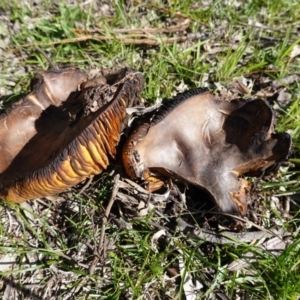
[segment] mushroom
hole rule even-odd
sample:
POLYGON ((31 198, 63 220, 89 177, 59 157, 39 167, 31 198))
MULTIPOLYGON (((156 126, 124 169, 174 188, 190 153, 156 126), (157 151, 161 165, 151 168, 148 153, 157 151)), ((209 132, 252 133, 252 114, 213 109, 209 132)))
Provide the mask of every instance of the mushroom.
POLYGON ((288 158, 291 146, 291 140, 288 133, 274 133, 274 113, 266 101, 260 99, 247 102, 240 99, 229 102, 219 100, 206 90, 200 89, 195 89, 176 96, 172 101, 167 101, 154 113, 147 114, 139 120, 136 126, 126 142, 122 152, 124 166, 127 173, 132 179, 143 181, 147 184, 149 190, 154 190, 160 187, 165 178, 171 177, 205 189, 212 195, 221 212, 245 215, 247 208, 247 200, 250 184, 244 179, 238 177, 243 174, 250 176, 261 176, 277 171, 281 163, 288 158))
POLYGON ((19 202, 40 197, 57 194, 89 177, 99 174, 108 166, 110 158, 114 158, 126 115, 126 107, 134 104, 138 99, 143 87, 143 79, 141 74, 126 68, 115 71, 106 71, 91 78, 88 73, 76 70, 60 70, 39 72, 33 79, 31 84, 32 90, 26 97, 17 103, 5 114, 0 119, 0 197, 8 201, 19 202))

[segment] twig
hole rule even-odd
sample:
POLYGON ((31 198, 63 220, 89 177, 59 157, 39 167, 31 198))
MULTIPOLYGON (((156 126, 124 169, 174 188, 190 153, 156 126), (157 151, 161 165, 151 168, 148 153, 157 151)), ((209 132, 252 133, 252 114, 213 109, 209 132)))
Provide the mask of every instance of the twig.
MULTIPOLYGON (((285 26, 286 24, 280 24, 281 26, 281 28, 272 28, 261 24, 259 25, 254 24, 250 25, 246 23, 240 22, 239 21, 237 27, 241 28, 250 27, 257 29, 266 31, 271 32, 277 32, 282 33, 285 35, 286 35, 286 31, 291 25, 292 24, 288 24, 287 26, 285 26), (283 30, 282 27, 285 27, 283 30)), ((293 31, 290 31, 291 34, 298 34, 297 31, 297 30, 293 31)), ((293 22, 294 27, 298 23, 300 22, 293 22)))
POLYGON ((76 263, 79 266, 86 269, 88 268, 88 265, 86 264, 81 263, 76 261, 71 257, 60 251, 54 251, 54 253, 72 262, 72 263, 76 263))
POLYGON ((119 180, 120 176, 121 175, 117 174, 114 179, 114 184, 111 197, 107 206, 103 220, 102 224, 100 240, 99 245, 101 248, 104 242, 105 232, 105 227, 108 222, 108 218, 113 204, 116 198, 117 193, 119 188, 119 180))
POLYGON ((170 37, 172 38, 158 36, 154 36, 150 38, 136 39, 132 38, 128 38, 124 36, 120 36, 110 37, 98 35, 84 35, 76 38, 64 39, 59 41, 49 42, 43 43, 45 42, 30 43, 24 44, 11 50, 13 51, 28 47, 37 46, 46 46, 64 44, 72 43, 81 42, 89 40, 102 41, 112 41, 117 40, 125 44, 131 45, 146 46, 157 46, 161 44, 173 44, 174 42, 181 43, 190 40, 199 39, 196 37, 192 37, 186 36, 180 37, 170 37))
POLYGON ((84 192, 90 185, 93 180, 93 177, 89 178, 89 179, 81 189, 78 194, 79 195, 81 195, 83 192, 84 194, 84 192))
POLYGON ((39 47, 39 45, 35 45, 36 49, 41 53, 48 62, 52 68, 57 70, 58 69, 59 69, 57 65, 55 64, 45 52, 44 50, 39 47))
POLYGON ((251 221, 242 217, 236 216, 238 215, 233 215, 231 214, 218 211, 207 211, 197 210, 197 212, 189 212, 189 215, 192 215, 200 213, 210 214, 217 215, 227 216, 234 219, 239 221, 243 223, 258 229, 272 236, 276 236, 280 238, 279 236, 278 236, 272 231, 268 229, 258 225, 251 221))
POLYGON ((89 269, 89 273, 90 275, 94 274, 95 268, 99 260, 99 253, 101 253, 103 258, 105 259, 106 257, 105 244, 105 228, 108 222, 108 219, 111 209, 116 198, 117 193, 119 188, 119 180, 120 176, 118 173, 114 178, 114 184, 110 200, 105 211, 105 214, 102 221, 101 233, 97 251, 98 255, 95 255, 94 259, 89 269))
MULTIPOLYGON (((108 32, 111 34, 116 34, 125 33, 129 35, 145 34, 149 35, 154 33, 156 34, 163 33, 180 32, 185 30, 188 28, 190 21, 191 20, 187 19, 179 25, 175 25, 163 28, 122 28, 112 29, 108 32)), ((106 30, 102 28, 92 29, 79 29, 75 28, 74 27, 73 32, 78 33, 104 33, 106 30)))
MULTIPOLYGON (((86 285, 88 281, 87 277, 86 277, 84 278, 83 278, 81 282, 71 290, 72 292, 73 297, 75 297, 72 299, 75 299, 76 294, 86 285)), ((87 297, 89 294, 90 293, 86 293, 87 297)))
POLYGON ((276 231, 272 232, 272 231, 267 232, 265 231, 243 232, 235 232, 229 231, 217 232, 210 230, 202 228, 198 233, 195 227, 187 223, 182 219, 178 217, 177 221, 180 231, 184 233, 185 235, 195 239, 197 239, 212 242, 210 243, 224 244, 229 243, 233 244, 237 244, 241 242, 250 242, 264 238, 268 238, 273 236, 277 236, 281 241, 283 236, 284 231, 276 231))
POLYGON ((294 192, 288 192, 279 194, 275 194, 271 196, 278 197, 283 196, 287 196, 300 195, 300 191, 296 191, 294 192))
MULTIPOLYGON (((286 38, 279 38, 266 36, 262 36, 257 34, 254 34, 254 39, 259 40, 257 41, 264 40, 270 42, 279 42, 284 40, 286 38)), ((291 39, 288 39, 289 44, 290 43, 294 43, 297 39, 293 38, 289 38, 291 39)))
POLYGON ((26 287, 18 282, 15 282, 13 279, 7 278, 4 276, 2 276, 1 281, 5 284, 3 284, 5 289, 4 291, 3 298, 1 299, 6 300, 12 299, 12 296, 15 300, 15 296, 14 298, 13 295, 17 295, 13 292, 13 290, 21 292, 24 295, 30 295, 30 298, 34 300, 43 300, 40 296, 33 292, 30 288, 26 287))

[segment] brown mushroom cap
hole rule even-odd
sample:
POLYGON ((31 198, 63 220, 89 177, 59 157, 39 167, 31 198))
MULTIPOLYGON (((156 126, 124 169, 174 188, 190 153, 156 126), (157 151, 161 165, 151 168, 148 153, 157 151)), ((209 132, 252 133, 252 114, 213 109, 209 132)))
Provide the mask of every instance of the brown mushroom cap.
POLYGON ((126 113, 126 107, 131 105, 138 99, 143 87, 143 80, 142 75, 126 68, 113 72, 107 72, 90 80, 88 73, 76 70, 64 70, 40 72, 32 79, 32 92, 14 106, 10 112, 0 118, 0 197, 8 201, 19 202, 40 197, 56 194, 82 181, 86 178, 102 172, 107 166, 110 158, 114 157, 126 113))
POLYGON ((206 189, 214 198, 221 211, 236 214, 245 214, 247 207, 246 200, 249 189, 249 183, 237 177, 242 174, 256 176, 276 170, 289 154, 291 145, 290 136, 286 133, 274 133, 274 113, 268 104, 262 100, 256 100, 248 102, 237 100, 230 102, 216 100, 210 92, 197 89, 182 94, 161 106, 155 114, 149 115, 141 120, 125 144, 123 151, 123 160, 126 171, 131 178, 143 180, 149 183, 151 188, 151 182, 162 175, 177 178, 192 184, 206 189))

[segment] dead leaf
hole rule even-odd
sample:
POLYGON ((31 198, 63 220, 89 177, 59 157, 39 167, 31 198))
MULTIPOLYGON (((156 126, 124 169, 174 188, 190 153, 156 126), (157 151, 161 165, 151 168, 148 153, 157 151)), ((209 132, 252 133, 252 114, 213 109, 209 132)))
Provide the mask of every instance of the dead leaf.
MULTIPOLYGON (((186 269, 184 260, 182 256, 180 256, 179 259, 179 266, 181 278, 182 281, 183 279, 183 288, 186 299, 187 300, 196 300, 198 294, 203 287, 203 285, 200 281, 199 279, 196 279, 192 277, 192 276, 186 269)), ((180 250, 177 251, 181 252, 180 250)))
POLYGON ((277 80, 274 80, 271 84, 271 86, 277 89, 278 88, 286 86, 292 84, 297 81, 299 80, 300 76, 295 74, 294 75, 290 75, 281 79, 277 80))
POLYGON ((163 230, 160 230, 153 235, 151 239, 151 246, 152 250, 158 253, 157 246, 159 238, 160 238, 165 235, 166 235, 166 230, 162 229, 163 230))
POLYGON ((280 107, 280 108, 284 108, 285 107, 290 103, 292 97, 293 96, 289 93, 285 91, 287 90, 283 89, 279 92, 278 98, 277 96, 277 102, 280 107))
POLYGON ((296 46, 295 44, 291 52, 289 61, 290 61, 297 56, 300 55, 300 45, 297 44, 296 46))
POLYGON ((18 264, 17 257, 19 256, 11 253, 3 255, 0 259, 0 272, 4 272, 8 270, 11 270, 15 264, 18 264))
MULTIPOLYGON (((290 236, 289 232, 285 237, 285 232, 277 232, 277 236, 273 237, 262 244, 258 246, 258 247, 268 251, 274 255, 279 256, 290 243, 291 241, 286 237, 290 236)), ((256 255, 252 252, 247 252, 243 257, 234 261, 230 264, 228 266, 228 270, 233 271, 242 270, 246 270, 247 273, 252 273, 251 268, 251 264, 257 260, 256 255)))

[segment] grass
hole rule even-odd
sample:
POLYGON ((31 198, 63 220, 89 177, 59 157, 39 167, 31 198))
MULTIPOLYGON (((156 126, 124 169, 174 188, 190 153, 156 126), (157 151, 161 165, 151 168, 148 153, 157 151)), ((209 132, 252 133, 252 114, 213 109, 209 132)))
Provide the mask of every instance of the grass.
MULTIPOLYGON (((152 212, 145 218, 129 218, 124 214, 120 216, 116 206, 113 211, 114 215, 106 227, 107 252, 104 261, 98 247, 101 234, 101 222, 112 188, 112 179, 108 172, 96 179, 83 195, 78 194, 80 188, 75 188, 63 194, 55 201, 46 200, 28 203, 25 207, 1 202, 0 245, 0 259, 15 261, 12 268, 0 268, 0 293, 4 299, 187 299, 183 278, 192 277, 198 299, 215 299, 222 296, 228 299, 237 299, 243 296, 247 299, 300 299, 300 268, 299 203, 296 198, 289 199, 295 203, 287 217, 280 209, 270 205, 271 194, 299 192, 300 172, 300 119, 299 115, 300 85, 297 81, 284 87, 293 97, 287 106, 276 110, 278 131, 289 131, 293 140, 293 150, 289 165, 282 169, 277 176, 263 181, 255 181, 263 209, 259 217, 260 225, 274 228, 276 224, 292 233, 287 248, 278 256, 260 248, 257 241, 251 244, 243 242, 221 245, 188 239, 180 232, 166 233, 155 241, 155 234, 161 230, 152 224, 166 221, 163 216, 159 218, 152 212), (228 265, 250 252, 255 256, 255 261, 249 260, 250 268, 233 271, 228 270, 228 265), (121 227, 113 221, 114 217, 123 222, 121 227), (7 286, 14 287, 8 297, 7 286), (95 269, 91 273, 91 266, 96 260, 95 269)), ((36 71, 49 69, 49 63, 37 46, 46 52, 56 66, 85 68, 123 66, 128 65, 144 74, 146 85, 142 97, 150 104, 165 97, 170 98, 184 87, 189 88, 205 86, 216 92, 218 84, 224 87, 238 77, 245 77, 253 82, 252 94, 262 90, 260 79, 272 81, 284 78, 289 75, 299 74, 299 57, 289 60, 293 47, 298 44, 297 27, 300 8, 298 1, 229 1, 225 6, 223 1, 214 1, 208 5, 199 1, 175 1, 134 2, 112 1, 107 7, 94 1, 72 5, 63 0, 58 6, 47 0, 41 0, 39 5, 35 6, 29 0, 22 4, 18 1, 12 1, 0 4, 4 17, 0 20, 1 48, 0 67, 1 109, 3 110, 28 90, 30 79, 36 71), (188 22, 184 31, 167 32, 161 35, 147 33, 146 37, 159 43, 155 46, 125 42, 126 37, 141 41, 141 36, 132 36, 132 29, 162 28, 184 24, 188 22), (113 30, 125 28, 129 31, 120 34, 113 30), (166 37, 175 39, 173 43, 162 42, 166 37), (176 39, 182 36, 189 37, 184 43, 176 39)), ((265 98, 272 103, 277 101, 275 97, 265 98)), ((285 201, 281 196, 279 202, 285 201)))

